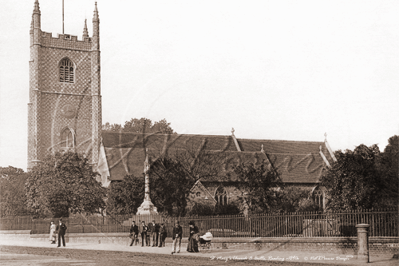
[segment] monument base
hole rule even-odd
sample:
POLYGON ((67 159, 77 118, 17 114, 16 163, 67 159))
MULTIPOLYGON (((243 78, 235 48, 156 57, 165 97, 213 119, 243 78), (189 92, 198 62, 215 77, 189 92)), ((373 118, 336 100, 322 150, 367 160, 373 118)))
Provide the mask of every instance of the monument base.
POLYGON ((151 201, 147 201, 145 200, 138 209, 137 214, 138 215, 153 215, 158 214, 157 209, 151 201))

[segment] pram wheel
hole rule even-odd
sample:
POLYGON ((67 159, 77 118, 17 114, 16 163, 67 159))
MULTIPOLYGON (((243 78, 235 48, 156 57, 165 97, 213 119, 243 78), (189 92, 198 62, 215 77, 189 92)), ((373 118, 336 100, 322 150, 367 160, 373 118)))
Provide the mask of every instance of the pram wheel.
POLYGON ((206 249, 210 250, 211 248, 211 243, 210 239, 209 241, 207 241, 201 238, 199 238, 199 245, 202 250, 205 249, 206 249))

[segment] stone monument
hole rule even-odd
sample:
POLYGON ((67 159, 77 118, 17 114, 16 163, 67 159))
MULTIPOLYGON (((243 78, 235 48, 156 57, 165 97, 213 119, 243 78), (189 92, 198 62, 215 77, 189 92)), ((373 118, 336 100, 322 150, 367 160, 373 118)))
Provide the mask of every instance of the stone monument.
POLYGON ((145 184, 145 193, 144 200, 140 207, 138 208, 137 215, 153 215, 158 214, 157 209, 151 201, 150 196, 150 189, 149 172, 150 166, 148 152, 148 147, 146 150, 146 158, 144 164, 145 184))

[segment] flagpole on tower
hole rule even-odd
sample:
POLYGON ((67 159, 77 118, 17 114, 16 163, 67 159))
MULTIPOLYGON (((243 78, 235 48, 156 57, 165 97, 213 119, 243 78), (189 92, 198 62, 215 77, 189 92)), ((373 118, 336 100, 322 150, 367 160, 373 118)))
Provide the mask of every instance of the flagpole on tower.
POLYGON ((62 32, 64 35, 64 0, 62 0, 62 32))

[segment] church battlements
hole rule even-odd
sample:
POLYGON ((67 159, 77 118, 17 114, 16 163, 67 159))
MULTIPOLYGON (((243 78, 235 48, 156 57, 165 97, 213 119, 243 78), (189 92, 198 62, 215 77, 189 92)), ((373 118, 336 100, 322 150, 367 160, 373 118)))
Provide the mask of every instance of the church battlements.
POLYGON ((76 35, 64 34, 59 34, 58 33, 56 37, 53 37, 52 33, 46 32, 42 32, 40 42, 42 46, 54 48, 59 48, 77 50, 81 50, 90 51, 91 49, 92 40, 91 37, 84 37, 83 40, 79 40, 77 36, 76 35))
POLYGON ((35 0, 30 30, 30 34, 31 38, 30 45, 31 47, 37 45, 42 47, 53 48, 60 48, 62 49, 88 51, 99 50, 99 19, 97 5, 97 1, 95 4, 95 8, 93 18, 93 36, 91 37, 89 36, 87 26, 87 20, 84 21, 83 35, 80 41, 76 35, 64 34, 64 29, 62 34, 58 34, 54 38, 52 33, 41 31, 41 14, 40 10, 39 1, 35 0))

